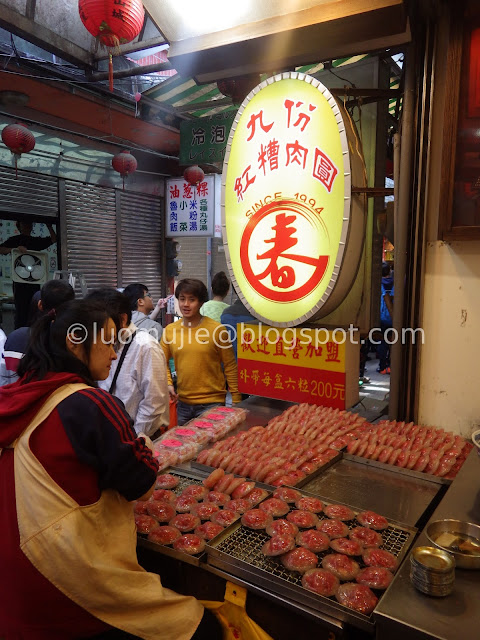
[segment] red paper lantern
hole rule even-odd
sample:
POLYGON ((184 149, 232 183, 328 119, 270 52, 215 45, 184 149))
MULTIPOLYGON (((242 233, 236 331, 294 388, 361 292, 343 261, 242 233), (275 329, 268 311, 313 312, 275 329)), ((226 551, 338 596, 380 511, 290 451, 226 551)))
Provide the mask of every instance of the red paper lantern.
POLYGON ((17 176, 17 162, 22 153, 26 153, 32 151, 35 146, 35 138, 31 132, 27 129, 25 124, 20 123, 7 125, 2 131, 1 137, 3 142, 10 150, 14 156, 15 162, 16 178, 17 176))
POLYGON ((193 186, 197 187, 203 180, 205 175, 202 169, 199 166, 195 165, 189 167, 185 169, 183 176, 186 182, 193 186))
MULTIPOLYGON (((143 5, 141 0, 98 0, 79 0, 78 7, 81 20, 88 31, 104 45, 109 48, 117 48, 121 45, 132 41, 141 31, 145 16, 143 5)), ((109 56, 109 80, 110 90, 113 90, 113 70, 112 55, 110 51, 109 56)))
POLYGON ((134 156, 129 152, 129 151, 125 150, 120 153, 116 154, 112 159, 112 166, 115 171, 119 172, 122 177, 123 183, 123 190, 124 188, 125 178, 131 173, 135 172, 137 168, 137 162, 134 156))

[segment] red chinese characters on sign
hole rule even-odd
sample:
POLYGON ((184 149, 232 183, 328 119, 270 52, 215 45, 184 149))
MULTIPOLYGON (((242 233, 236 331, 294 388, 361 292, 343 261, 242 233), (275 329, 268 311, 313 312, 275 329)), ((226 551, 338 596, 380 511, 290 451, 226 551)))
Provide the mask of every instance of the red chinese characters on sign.
POLYGON ((293 367, 279 363, 262 362, 244 359, 239 355, 238 363, 239 379, 239 391, 246 393, 296 402, 303 402, 341 409, 345 409, 345 373, 315 369, 297 366, 293 367))
MULTIPOLYGON (((300 299, 319 284, 325 273, 329 259, 328 255, 309 255, 289 251, 298 244, 297 229, 300 218, 312 227, 316 224, 307 208, 300 202, 286 200, 268 203, 249 219, 242 236, 240 247, 240 256, 243 270, 250 285, 260 294, 271 300, 286 302, 291 302, 300 299), (264 252, 251 256, 249 252, 250 242, 259 243, 259 239, 255 232, 260 222, 266 218, 271 219, 272 237, 261 240, 264 245, 273 245, 264 252), (308 270, 302 270, 302 277, 297 276, 298 264, 308 265, 308 270)), ((312 233, 317 229, 312 228, 312 233)))
MULTIPOLYGON (((309 164, 312 177, 321 182, 329 193, 331 192, 338 170, 330 158, 322 150, 317 147, 309 154, 310 149, 300 143, 298 139, 287 141, 281 148, 274 136, 267 142, 261 141, 257 153, 259 174, 266 177, 267 172, 278 170, 280 160, 284 167, 298 165, 303 171, 307 170, 307 161, 310 157, 309 164)), ((284 100, 285 116, 285 121, 278 124, 288 129, 296 129, 303 133, 311 120, 311 115, 317 107, 311 104, 306 105, 302 102, 288 98, 284 100)), ((262 109, 258 112, 252 114, 247 124, 250 133, 245 141, 255 143, 256 134, 261 131, 268 134, 276 124, 275 120, 268 122, 268 118, 262 109)), ((238 202, 243 201, 243 196, 249 186, 253 184, 257 176, 254 169, 250 163, 235 180, 234 187, 238 202)))

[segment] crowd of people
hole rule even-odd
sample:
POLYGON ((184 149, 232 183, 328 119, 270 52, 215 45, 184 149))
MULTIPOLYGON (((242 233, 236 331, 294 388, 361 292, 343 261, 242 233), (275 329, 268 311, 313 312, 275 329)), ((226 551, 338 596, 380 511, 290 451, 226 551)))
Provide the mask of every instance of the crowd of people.
MULTIPOLYGON (((41 288, 29 326, 18 328, 6 337, 0 397, 0 514, 3 536, 0 551, 0 639, 44 640, 137 638, 175 640, 222 638, 220 623, 193 596, 181 595, 163 587, 160 576, 145 571, 137 562, 132 501, 148 499, 153 493, 158 467, 150 442, 169 427, 169 398, 178 401, 178 424, 182 424, 212 405, 224 404, 228 389, 234 403, 242 400, 238 390, 236 358, 226 328, 206 314, 209 310, 207 289, 200 280, 186 279, 179 282, 175 292, 182 318, 163 328, 155 319, 168 300, 162 298, 155 306, 146 285, 132 282, 123 292, 108 288, 94 290, 84 299, 76 301, 73 288, 63 280, 50 280, 41 288), (167 362, 172 359, 178 377, 175 388, 167 362)), ((216 279, 225 298, 225 273, 216 279)))

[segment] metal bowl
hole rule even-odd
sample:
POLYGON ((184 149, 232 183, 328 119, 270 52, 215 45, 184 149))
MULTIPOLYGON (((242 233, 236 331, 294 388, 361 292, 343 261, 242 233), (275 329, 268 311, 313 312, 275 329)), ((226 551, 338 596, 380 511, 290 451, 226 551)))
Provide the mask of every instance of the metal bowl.
POLYGON ((472 569, 480 569, 480 526, 468 522, 451 519, 446 519, 433 522, 428 525, 425 532, 429 540, 436 546, 446 551, 454 556, 457 568, 472 569))

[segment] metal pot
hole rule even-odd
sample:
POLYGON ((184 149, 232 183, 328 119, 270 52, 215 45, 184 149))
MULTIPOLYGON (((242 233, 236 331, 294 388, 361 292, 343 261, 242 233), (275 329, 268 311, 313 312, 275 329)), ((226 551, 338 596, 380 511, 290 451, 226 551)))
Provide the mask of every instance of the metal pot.
POLYGON ((457 568, 472 569, 480 569, 480 526, 468 522, 451 519, 445 519, 430 523, 427 527, 425 532, 429 540, 436 546, 446 551, 454 556, 457 568))

